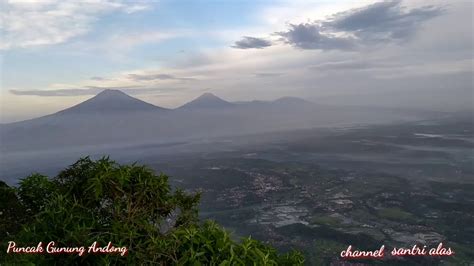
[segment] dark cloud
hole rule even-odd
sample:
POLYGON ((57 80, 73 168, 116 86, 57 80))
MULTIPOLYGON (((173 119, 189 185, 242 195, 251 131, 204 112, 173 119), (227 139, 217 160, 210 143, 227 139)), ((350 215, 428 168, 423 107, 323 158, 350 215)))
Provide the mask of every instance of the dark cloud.
POLYGON ((354 9, 345 12, 337 13, 328 20, 322 23, 323 27, 331 31, 352 33, 361 40, 390 40, 405 39, 411 37, 421 23, 441 14, 443 9, 433 6, 425 6, 408 10, 401 5, 401 1, 392 1, 376 3, 362 8, 354 9))
POLYGON ((316 23, 304 23, 300 24, 290 24, 289 30, 284 32, 278 32, 275 34, 281 36, 284 42, 298 48, 303 49, 319 49, 323 50, 338 49, 349 49, 353 47, 353 40, 349 37, 345 38, 333 36, 332 34, 328 33, 322 33, 320 26, 316 23))
POLYGON ((133 80, 138 81, 143 81, 162 80, 180 80, 184 81, 195 80, 192 78, 190 78, 176 77, 172 75, 166 74, 129 74, 128 77, 133 80))
POLYGON ((250 49, 254 48, 256 49, 260 49, 271 46, 273 44, 269 41, 261 38, 258 38, 245 36, 240 40, 235 42, 235 44, 231 47, 239 49, 250 49))
MULTIPOLYGON (((349 50, 363 45, 383 43, 390 41, 405 40, 413 36, 417 29, 423 22, 428 20, 441 14, 443 10, 441 8, 433 6, 423 6, 418 8, 414 8, 409 10, 401 5, 401 1, 395 0, 396 1, 381 2, 366 6, 362 8, 353 9, 343 12, 338 13, 324 20, 298 24, 289 24, 289 28, 285 31, 272 33, 281 37, 281 41, 300 49, 336 50, 349 50)), ((264 39, 245 37, 240 41, 236 42, 234 47, 243 49, 254 48, 264 48, 272 44, 264 39)))

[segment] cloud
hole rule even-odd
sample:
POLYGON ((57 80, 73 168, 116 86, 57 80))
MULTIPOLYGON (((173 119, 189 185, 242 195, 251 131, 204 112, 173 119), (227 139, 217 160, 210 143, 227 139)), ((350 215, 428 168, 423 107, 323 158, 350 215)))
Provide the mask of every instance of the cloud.
POLYGON ((284 42, 298 48, 303 49, 320 49, 324 50, 337 49, 350 49, 354 45, 352 39, 348 37, 344 38, 334 36, 328 33, 321 33, 321 27, 317 24, 305 23, 299 24, 290 24, 290 30, 283 32, 278 32, 275 34, 281 36, 284 42))
POLYGON ((141 94, 154 94, 173 91, 174 92, 179 90, 181 91, 188 90, 188 88, 180 87, 176 87, 160 88, 144 86, 86 86, 81 88, 60 89, 48 90, 14 90, 16 89, 9 90, 10 93, 17 96, 30 96, 51 97, 74 96, 84 96, 95 95, 106 89, 120 90, 128 94, 134 95, 141 94))
POLYGON ((397 0, 396 1, 380 2, 362 8, 352 9, 348 11, 338 13, 332 16, 329 20, 324 22, 322 25, 332 31, 352 33, 361 40, 394 40, 405 39, 411 37, 418 27, 425 21, 441 14, 443 9, 433 6, 424 6, 408 10, 401 5, 401 1, 397 0))
POLYGON ((272 77, 276 77, 284 75, 281 73, 255 73, 255 75, 254 73, 255 77, 261 78, 272 77))
POLYGON ((217 57, 214 49, 213 52, 203 52, 205 51, 179 53, 173 60, 165 63, 168 67, 184 69, 193 67, 206 65, 214 63, 215 57, 217 57))
POLYGON ((347 60, 349 61, 335 61, 327 62, 316 65, 309 66, 310 69, 315 69, 323 71, 338 70, 365 70, 375 68, 380 68, 384 67, 384 65, 371 62, 363 61, 351 60, 347 60))
POLYGON ((87 33, 91 28, 93 23, 102 15, 113 12, 120 12, 131 13, 147 9, 149 7, 145 3, 139 2, 106 0, 102 1, 71 1, 46 0, 42 1, 2 1, 0 4, 0 34, 2 37, 2 41, 0 45, 0 50, 57 44, 65 42, 77 36, 87 33))
POLYGON ((150 9, 150 5, 149 5, 145 3, 140 3, 136 2, 135 4, 126 6, 126 8, 124 8, 124 11, 129 14, 133 13, 150 9))
POLYGON ((135 81, 144 81, 163 80, 177 80, 186 81, 195 80, 194 78, 182 77, 176 77, 172 75, 166 74, 129 74, 128 77, 129 78, 135 81))
POLYGON ((100 81, 105 81, 109 79, 102 77, 98 76, 94 76, 89 78, 91 79, 89 80, 100 81))
POLYGON ((145 44, 158 43, 167 40, 192 34, 188 31, 184 30, 178 30, 176 29, 172 31, 146 31, 133 33, 127 32, 122 32, 111 34, 105 38, 99 46, 106 51, 112 48, 116 50, 122 51, 126 51, 137 46, 145 44))
MULTIPOLYGON (((394 41, 406 40, 413 36, 422 23, 443 13, 443 9, 431 5, 408 9, 402 6, 399 0, 383 2, 373 4, 360 8, 356 8, 334 14, 324 19, 302 23, 292 23, 288 24, 288 29, 270 34, 280 36, 280 41, 299 49, 334 50, 349 50, 368 45, 377 44, 382 44, 394 41)), ((244 39, 237 42, 234 47, 243 49, 250 48, 264 48, 271 45, 270 41, 267 45, 259 45, 262 39, 248 37, 244 37, 244 39)))
POLYGON ((473 59, 467 59, 444 61, 432 61, 428 63, 407 60, 399 61, 392 57, 381 57, 379 58, 370 58, 358 60, 335 61, 331 61, 309 66, 308 69, 312 70, 316 70, 320 72, 333 72, 330 74, 337 74, 348 75, 356 73, 366 72, 370 77, 380 79, 406 78, 419 76, 432 77, 436 76, 467 73, 473 73, 472 67, 473 59))
POLYGON ((143 92, 143 89, 150 91, 151 88, 141 88, 137 86, 127 86, 109 87, 103 86, 105 87, 99 86, 87 86, 80 88, 59 89, 43 90, 9 90, 9 92, 15 95, 20 96, 39 96, 44 97, 67 96, 80 96, 95 95, 104 90, 109 89, 128 91, 143 92))
POLYGON ((272 44, 270 41, 260 38, 244 36, 241 40, 235 42, 235 44, 231 47, 235 48, 240 49, 260 49, 271 46, 272 44))
POLYGON ((9 92, 15 95, 20 96, 41 96, 45 97, 60 96, 75 96, 94 95, 98 93, 103 90, 95 87, 90 87, 92 88, 71 89, 67 89, 45 90, 9 90, 9 92))

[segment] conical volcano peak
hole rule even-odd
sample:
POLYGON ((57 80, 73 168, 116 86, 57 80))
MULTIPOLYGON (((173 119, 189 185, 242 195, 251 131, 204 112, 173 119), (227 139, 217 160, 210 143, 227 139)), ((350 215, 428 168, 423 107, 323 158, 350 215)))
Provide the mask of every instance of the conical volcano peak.
POLYGON ((207 93, 204 93, 196 99, 219 99, 221 99, 214 94, 209 92, 205 92, 207 93))
POLYGON ((132 97, 117 89, 105 89, 96 95, 95 97, 110 97, 119 96, 124 97, 122 96, 132 97))
POLYGON ((59 112, 61 114, 73 114, 96 113, 106 113, 110 114, 117 113, 129 112, 144 111, 152 111, 157 110, 164 109, 138 99, 131 96, 119 90, 113 89, 107 89, 102 91, 95 96, 77 105, 59 112))
POLYGON ((186 109, 199 108, 213 108, 224 107, 233 106, 233 104, 224 100, 213 94, 208 92, 206 92, 192 101, 187 103, 180 108, 184 108, 186 109))

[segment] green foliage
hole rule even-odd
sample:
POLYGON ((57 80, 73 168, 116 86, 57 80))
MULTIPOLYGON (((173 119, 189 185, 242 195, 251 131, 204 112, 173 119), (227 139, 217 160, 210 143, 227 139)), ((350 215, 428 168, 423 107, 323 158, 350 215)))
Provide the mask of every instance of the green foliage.
POLYGON ((27 217, 26 215, 26 211, 24 207, 17 198, 15 189, 8 187, 4 182, 0 181, 0 239, 5 239, 17 233, 21 228, 21 224, 26 221, 27 217))
POLYGON ((57 264, 63 265, 92 264, 113 264, 212 265, 296 265, 304 263, 304 259, 299 252, 280 254, 273 248, 249 238, 239 243, 232 240, 229 233, 213 222, 199 223, 198 215, 199 194, 189 194, 179 189, 173 190, 168 183, 168 177, 163 174, 157 175, 147 167, 136 165, 120 165, 107 158, 94 161, 87 157, 81 159, 51 179, 38 174, 34 174, 22 180, 16 190, 0 183, 2 201, 0 221, 2 236, 7 236, 21 246, 29 246, 56 240, 57 246, 90 246, 95 240, 103 247, 109 242, 118 247, 125 246, 129 248, 128 255, 123 257, 116 254, 85 254, 81 257, 74 254, 49 255, 45 254, 9 254, 0 260, 10 263, 26 263, 31 262, 42 265, 57 264), (20 230, 17 220, 26 225, 20 230))
POLYGON ((33 214, 37 213, 42 210, 42 209, 46 203, 47 199, 51 196, 55 189, 54 184, 48 180, 48 177, 40 174, 35 173, 24 179, 20 180, 20 185, 18 191, 18 195, 26 209, 29 214, 33 214))
POLYGON ((260 265, 298 265, 303 264, 304 259, 300 253, 296 252, 291 252, 280 256, 275 249, 258 241, 248 238, 244 239, 241 243, 237 243, 231 240, 229 233, 221 228, 214 222, 209 221, 198 227, 193 227, 177 230, 173 235, 172 243, 178 243, 181 248, 175 249, 181 251, 173 258, 173 262, 182 265, 245 265, 249 264, 260 265))

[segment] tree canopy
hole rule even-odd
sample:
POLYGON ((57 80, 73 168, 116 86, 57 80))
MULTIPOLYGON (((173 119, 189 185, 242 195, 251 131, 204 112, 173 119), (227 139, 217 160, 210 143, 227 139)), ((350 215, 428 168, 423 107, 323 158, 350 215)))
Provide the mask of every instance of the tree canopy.
POLYGON ((33 174, 21 180, 17 189, 0 182, 0 238, 7 240, 0 243, 2 250, 0 262, 68 265, 83 264, 118 264, 209 265, 300 265, 304 263, 303 255, 296 251, 282 254, 272 247, 249 237, 239 241, 233 240, 228 232, 212 221, 200 221, 198 215, 199 193, 189 193, 170 187, 167 175, 161 174, 157 175, 148 167, 136 164, 128 165, 120 165, 106 157, 95 161, 85 156, 52 178, 37 174, 33 174), (96 241, 103 247, 110 241, 115 246, 126 246, 129 253, 125 256, 114 254, 85 254, 81 256, 73 254, 5 254, 7 243, 10 239, 21 245, 35 245, 39 242, 55 241, 58 246, 88 246, 96 241))

